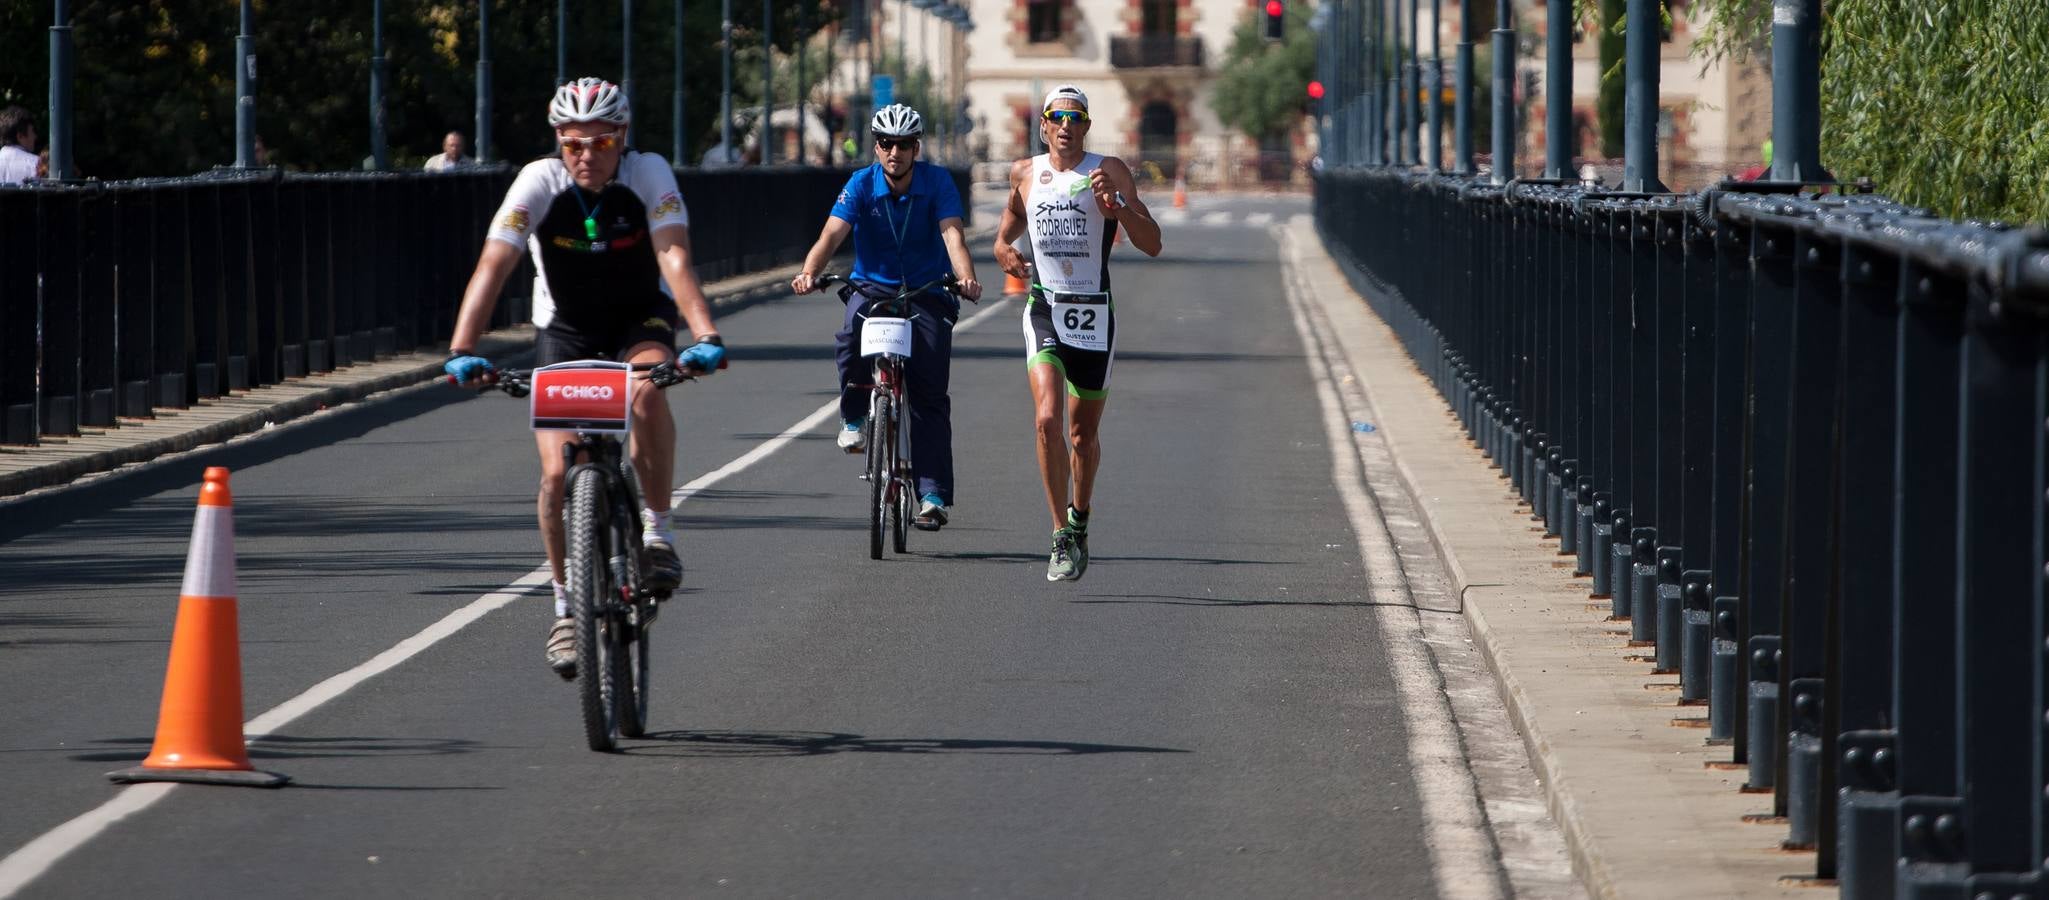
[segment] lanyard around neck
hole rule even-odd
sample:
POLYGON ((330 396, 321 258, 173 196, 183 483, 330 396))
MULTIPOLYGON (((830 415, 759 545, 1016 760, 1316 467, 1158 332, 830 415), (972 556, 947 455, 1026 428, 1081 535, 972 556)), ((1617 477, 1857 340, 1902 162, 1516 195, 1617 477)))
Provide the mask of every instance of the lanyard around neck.
POLYGON ((580 186, 572 185, 572 192, 578 201, 580 209, 585 213, 584 223, 587 240, 596 241, 598 236, 596 217, 602 208, 602 187, 598 193, 598 201, 595 206, 586 204, 583 198, 583 190, 580 186))

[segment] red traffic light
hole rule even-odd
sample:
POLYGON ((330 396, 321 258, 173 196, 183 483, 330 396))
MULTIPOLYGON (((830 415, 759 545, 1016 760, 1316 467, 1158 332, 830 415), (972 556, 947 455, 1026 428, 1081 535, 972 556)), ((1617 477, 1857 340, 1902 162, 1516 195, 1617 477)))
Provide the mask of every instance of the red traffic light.
POLYGON ((1325 93, 1325 89, 1321 82, 1312 80, 1308 83, 1306 88, 1308 97, 1312 99, 1321 99, 1325 93))
POLYGON ((1267 0, 1265 7, 1265 12, 1268 17, 1279 17, 1283 15, 1284 11, 1284 7, 1281 0, 1267 0))

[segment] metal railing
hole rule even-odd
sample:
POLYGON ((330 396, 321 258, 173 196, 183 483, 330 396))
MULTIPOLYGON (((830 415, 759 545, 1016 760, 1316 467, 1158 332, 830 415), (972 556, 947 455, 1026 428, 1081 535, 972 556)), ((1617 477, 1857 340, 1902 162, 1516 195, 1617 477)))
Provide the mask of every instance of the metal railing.
POLYGON ((1734 193, 1734 185, 1696 195, 1614 194, 1558 182, 1508 183, 1370 170, 1338 170, 1317 177, 1317 221, 1333 252, 1560 546, 1662 671, 1679 675, 1682 705, 1707 704, 1710 742, 1723 742, 1787 823, 1786 846, 1816 850, 1816 877, 1837 878, 1845 898, 2042 896, 2049 845, 2049 549, 2049 237, 2040 231, 1944 221, 1878 196, 1734 193))
MULTIPOLYGON (((408 173, 304 175, 228 170, 195 178, 0 188, 0 443, 35 444, 41 435, 67 435, 242 390, 438 344, 446 339, 490 221, 515 173, 500 166, 438 175, 408 173)), ((700 277, 711 280, 801 260, 849 173, 840 170, 773 167, 711 171, 679 170, 677 180, 690 210, 693 257, 700 277)), ((528 263, 509 281, 492 325, 526 321, 532 273, 528 263)), ((954 180, 966 198, 967 174, 956 170, 954 180)))

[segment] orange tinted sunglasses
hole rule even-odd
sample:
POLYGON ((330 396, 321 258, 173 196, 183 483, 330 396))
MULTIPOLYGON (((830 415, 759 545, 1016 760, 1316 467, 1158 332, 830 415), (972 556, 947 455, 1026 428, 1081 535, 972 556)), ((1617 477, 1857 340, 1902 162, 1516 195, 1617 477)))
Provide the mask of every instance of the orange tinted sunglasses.
POLYGON ((588 138, 558 136, 560 147, 566 152, 589 151, 608 151, 618 146, 621 141, 619 132, 614 131, 588 138))

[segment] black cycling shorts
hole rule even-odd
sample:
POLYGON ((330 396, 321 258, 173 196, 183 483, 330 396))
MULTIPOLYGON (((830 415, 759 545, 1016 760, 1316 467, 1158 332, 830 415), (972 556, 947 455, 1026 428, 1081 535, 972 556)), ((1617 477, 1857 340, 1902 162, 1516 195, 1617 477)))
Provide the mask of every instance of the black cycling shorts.
POLYGON ((1028 369, 1045 362, 1060 370, 1069 394, 1084 399, 1105 399, 1114 356, 1116 334, 1113 305, 1109 294, 1065 294, 1033 288, 1023 318, 1023 330, 1027 343, 1028 369))
POLYGON ((659 293, 636 316, 620 316, 609 322, 581 323, 581 327, 568 325, 559 317, 536 334, 536 367, 577 360, 600 359, 620 361, 627 350, 638 344, 652 341, 674 350, 680 318, 674 303, 659 293))

